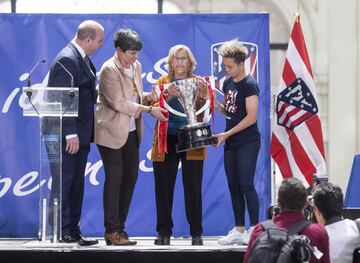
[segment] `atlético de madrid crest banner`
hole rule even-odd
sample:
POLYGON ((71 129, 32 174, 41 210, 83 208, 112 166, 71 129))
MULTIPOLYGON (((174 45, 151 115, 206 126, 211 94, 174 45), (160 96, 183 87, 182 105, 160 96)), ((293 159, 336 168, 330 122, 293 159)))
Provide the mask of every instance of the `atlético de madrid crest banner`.
MULTIPOLYGON (((93 19, 101 23, 105 30, 105 38, 103 46, 91 58, 99 72, 103 63, 114 54, 113 36, 119 28, 130 28, 138 32, 144 44, 139 59, 143 66, 143 83, 145 91, 149 91, 156 79, 167 73, 165 67, 166 57, 170 48, 178 44, 186 44, 192 51, 197 61, 195 74, 203 76, 214 76, 220 88, 225 78, 225 68, 217 51, 219 46, 225 41, 237 38, 249 49, 249 56, 246 61, 246 69, 258 82, 260 89, 258 124, 261 135, 261 147, 256 171, 255 186, 259 195, 261 220, 265 219, 266 211, 271 199, 270 181, 270 157, 269 153, 270 127, 269 26, 269 14, 233 14, 115 15, 0 14, 0 200, 0 237, 37 237, 39 217, 39 187, 49 187, 48 181, 39 185, 39 120, 35 117, 23 117, 23 107, 30 107, 23 99, 21 88, 27 84, 18 78, 29 71, 38 61, 45 60, 33 73, 31 77, 32 86, 44 84, 52 61, 60 50, 71 41, 80 22, 87 19, 93 19)), ((209 146, 204 167, 202 191, 203 199, 203 221, 204 235, 223 235, 234 226, 234 222, 229 192, 223 164, 223 147, 216 148, 209 146)), ((139 175, 126 225, 127 232, 132 236, 156 236, 156 214, 154 181, 152 163, 149 159, 155 120, 148 116, 144 116, 144 135, 140 150, 139 175)), ((102 236, 104 231, 103 222, 102 196, 104 179, 103 166, 96 146, 92 145, 85 174, 85 192, 81 222, 81 230, 88 236, 102 236)), ((181 168, 178 173, 173 206, 174 236, 189 236, 189 228, 186 218, 181 173, 181 168)), ((225 118, 216 112, 213 133, 221 133, 225 128, 225 118)), ((218 92, 217 99, 222 101, 222 96, 218 92)))

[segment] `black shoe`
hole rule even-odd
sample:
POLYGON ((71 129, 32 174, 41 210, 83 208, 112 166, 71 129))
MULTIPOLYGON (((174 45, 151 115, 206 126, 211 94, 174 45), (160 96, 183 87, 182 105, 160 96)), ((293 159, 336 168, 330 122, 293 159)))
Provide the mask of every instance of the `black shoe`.
POLYGON ((192 237, 192 245, 198 246, 202 246, 203 244, 203 240, 201 236, 196 236, 192 237))
POLYGON ((74 236, 70 235, 63 235, 62 238, 61 242, 66 243, 74 243, 78 242, 78 238, 77 240, 74 236))
POLYGON ((170 245, 170 236, 159 236, 155 239, 154 244, 157 245, 170 245))
POLYGON ((80 233, 78 234, 72 235, 73 238, 77 241, 80 246, 89 246, 98 244, 98 240, 94 239, 90 239, 86 238, 80 233))

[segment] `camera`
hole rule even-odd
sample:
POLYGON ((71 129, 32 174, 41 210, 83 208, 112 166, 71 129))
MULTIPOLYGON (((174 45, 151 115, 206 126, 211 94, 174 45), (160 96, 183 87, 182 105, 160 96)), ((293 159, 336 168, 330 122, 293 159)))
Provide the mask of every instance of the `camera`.
POLYGON ((309 196, 312 195, 312 191, 315 186, 319 184, 326 183, 328 182, 328 177, 325 175, 321 175, 315 174, 312 177, 312 179, 313 183, 307 188, 307 192, 309 196))
POLYGON ((276 205, 271 205, 268 209, 267 213, 267 217, 268 219, 272 219, 277 215, 280 213, 280 208, 276 205))
POLYGON ((307 197, 308 203, 307 207, 305 207, 304 212, 303 211, 304 216, 307 221, 311 221, 315 223, 316 223, 316 219, 313 212, 315 207, 313 197, 312 195, 308 195, 307 197))
POLYGON ((315 174, 312 176, 313 182, 313 184, 308 188, 307 189, 308 196, 307 197, 308 201, 308 205, 304 210, 304 215, 306 220, 311 221, 315 223, 317 222, 315 217, 313 211, 315 207, 313 198, 312 193, 313 190, 316 185, 326 183, 328 182, 328 177, 325 175, 321 175, 315 174))

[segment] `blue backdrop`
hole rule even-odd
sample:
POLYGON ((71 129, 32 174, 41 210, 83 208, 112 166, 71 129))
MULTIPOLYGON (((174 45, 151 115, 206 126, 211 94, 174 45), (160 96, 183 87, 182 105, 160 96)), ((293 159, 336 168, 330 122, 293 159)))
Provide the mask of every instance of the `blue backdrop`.
MULTIPOLYGON (((27 84, 20 81, 19 77, 30 69, 38 60, 47 59, 32 75, 33 86, 42 83, 56 54, 72 39, 79 23, 86 19, 95 19, 105 27, 105 37, 104 46, 91 58, 99 71, 102 63, 114 54, 113 37, 118 28, 127 27, 136 30, 145 44, 139 59, 143 65, 143 78, 144 90, 149 91, 154 80, 166 73, 164 66, 166 56, 170 47, 177 44, 187 44, 193 52, 198 63, 195 73, 204 76, 212 74, 223 82, 224 68, 220 66, 221 60, 217 55, 216 50, 220 43, 231 39, 238 38, 246 43, 252 54, 247 62, 247 67, 257 79, 261 90, 258 118, 262 147, 259 155, 255 181, 260 201, 261 219, 265 219, 265 213, 271 199, 270 182, 270 158, 269 153, 270 131, 270 117, 269 40, 269 14, 163 15, 54 15, 0 14, 0 128, 0 237, 28 237, 37 235, 38 217, 38 152, 38 119, 34 117, 22 117, 23 102, 20 89, 27 84)), ((204 235, 222 235, 231 229, 234 224, 230 198, 223 166, 223 148, 209 147, 204 173, 203 188, 203 219, 204 235)), ((140 172, 126 226, 128 233, 133 236, 155 236, 156 215, 152 165, 149 160, 154 123, 152 118, 145 116, 144 138, 141 148, 139 168, 140 172)), ((102 164, 97 149, 92 145, 85 177, 85 196, 81 224, 83 233, 94 236, 103 236, 102 192, 104 177, 102 164)), ((174 236, 187 236, 189 232, 185 214, 180 172, 179 171, 174 200, 174 236)), ((224 118, 215 113, 215 134, 224 130, 224 118)), ((47 187, 46 183, 40 187, 47 187)))
POLYGON ((354 207, 359 208, 360 206, 360 197, 358 193, 359 193, 357 187, 360 183, 360 154, 355 154, 351 171, 350 176, 348 183, 347 188, 344 204, 345 207, 354 207))

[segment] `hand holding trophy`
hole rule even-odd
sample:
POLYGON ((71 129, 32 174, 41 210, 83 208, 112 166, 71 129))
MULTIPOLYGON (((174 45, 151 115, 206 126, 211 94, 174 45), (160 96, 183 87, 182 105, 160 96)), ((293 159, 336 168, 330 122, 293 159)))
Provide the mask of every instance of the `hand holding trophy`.
MULTIPOLYGON (((165 102, 164 106, 167 110, 176 115, 186 117, 188 122, 188 124, 181 128, 178 134, 179 141, 176 145, 176 152, 181 152, 193 149, 201 148, 207 145, 212 145, 217 144, 217 139, 212 135, 209 123, 198 122, 196 116, 211 106, 210 96, 205 95, 209 92, 213 92, 212 89, 206 90, 209 85, 203 78, 189 78, 175 81, 175 85, 170 83, 168 86, 164 87, 162 92, 164 92, 168 89, 167 93, 177 96, 177 97, 184 109, 185 114, 173 109, 165 102), (196 103, 197 99, 201 99, 206 100, 205 105, 196 112, 196 103)), ((156 85, 155 87, 157 93, 161 93, 160 89, 156 89, 156 85)))

